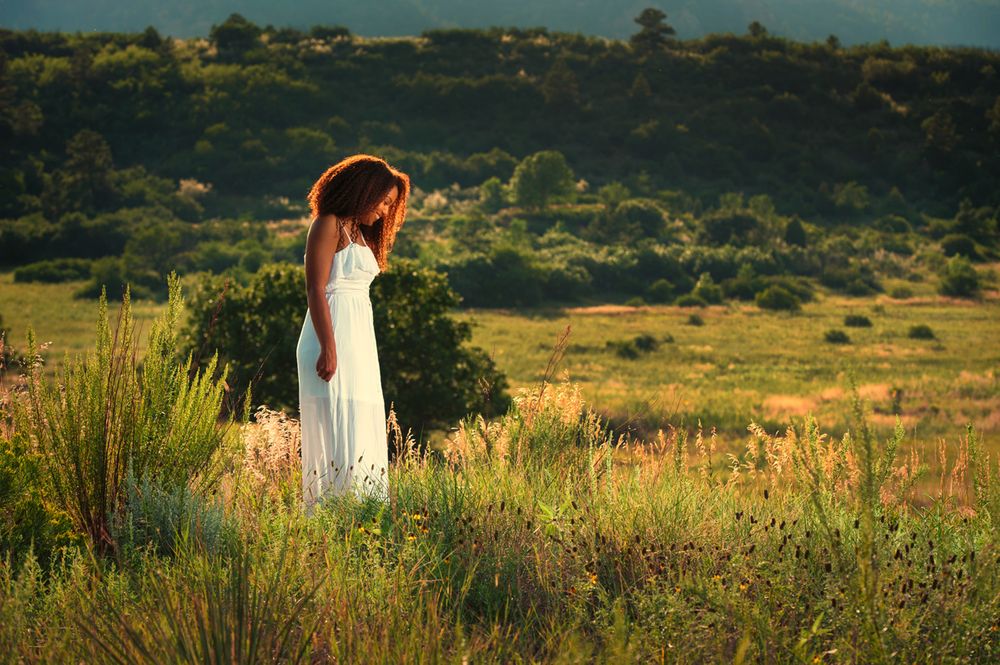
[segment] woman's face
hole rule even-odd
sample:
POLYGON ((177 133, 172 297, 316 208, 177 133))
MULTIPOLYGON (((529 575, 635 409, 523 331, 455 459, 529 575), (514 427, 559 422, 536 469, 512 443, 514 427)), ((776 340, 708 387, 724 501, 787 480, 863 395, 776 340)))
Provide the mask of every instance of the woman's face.
POLYGON ((377 206, 371 212, 362 215, 357 219, 362 225, 370 226, 380 219, 384 219, 388 214, 390 208, 394 203, 398 195, 398 187, 394 184, 391 189, 387 192, 377 206))

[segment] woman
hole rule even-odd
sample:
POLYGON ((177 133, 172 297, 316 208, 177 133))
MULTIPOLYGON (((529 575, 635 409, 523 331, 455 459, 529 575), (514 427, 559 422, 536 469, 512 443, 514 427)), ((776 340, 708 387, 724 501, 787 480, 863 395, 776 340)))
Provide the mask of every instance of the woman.
POLYGON ((410 185, 408 176, 374 155, 360 154, 348 157, 326 170, 312 187, 307 197, 313 218, 307 237, 305 259, 307 310, 296 349, 298 370, 302 452, 303 496, 307 512, 311 512, 317 500, 327 494, 353 493, 388 499, 388 454, 385 411, 369 291, 370 282, 387 266, 387 256, 404 221, 410 185))

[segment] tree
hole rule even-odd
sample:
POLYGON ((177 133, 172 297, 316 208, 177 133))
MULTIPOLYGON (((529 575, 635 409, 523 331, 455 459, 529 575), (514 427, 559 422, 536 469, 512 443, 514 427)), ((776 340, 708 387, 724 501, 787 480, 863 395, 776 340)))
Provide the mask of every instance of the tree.
POLYGON ((751 37, 756 39, 761 38, 767 35, 767 30, 760 22, 755 20, 748 25, 748 31, 751 37))
POLYGON ((217 48, 220 58, 229 60, 241 58, 245 53, 258 45, 261 29, 238 13, 233 13, 220 25, 213 25, 210 30, 209 39, 217 48))
POLYGON ((650 52, 670 44, 672 38, 676 33, 675 29, 664 21, 667 15, 659 9, 646 7, 634 21, 641 26, 640 31, 630 37, 630 42, 634 49, 641 52, 650 52))
POLYGON ((939 110, 920 124, 925 133, 925 145, 938 151, 945 153, 952 151, 957 144, 959 139, 954 121, 947 112, 939 110))
POLYGON ((552 197, 571 194, 574 190, 575 178, 562 153, 552 150, 537 152, 528 156, 517 165, 512 176, 510 185, 515 201, 518 205, 539 209, 545 206, 552 197))
MULTIPOLYGON (((483 350, 465 346, 472 334, 468 324, 451 319, 448 312, 460 303, 443 274, 422 268, 410 260, 399 258, 371 285, 371 296, 386 408, 393 404, 401 427, 441 426, 476 410, 489 417, 507 408, 506 380, 483 350)), ((202 277, 191 299, 191 322, 184 333, 186 349, 194 353, 195 359, 208 358, 218 348, 221 362, 230 362, 232 370, 230 383, 241 390, 251 380, 254 401, 294 412, 298 407, 296 346, 307 307, 304 268, 293 263, 266 264, 243 285, 222 274, 202 277)))
POLYGON ((836 35, 831 34, 827 37, 826 42, 827 46, 832 50, 838 50, 842 47, 841 41, 836 35))
POLYGON ((801 221, 798 217, 794 217, 786 224, 784 238, 786 244, 801 247, 805 247, 807 243, 807 235, 804 227, 801 221))
POLYGON ((547 105, 562 110, 568 110, 574 108, 579 102, 579 86, 575 75, 564 57, 559 57, 549 70, 543 81, 541 89, 547 105))
POLYGON ((506 202, 506 198, 503 183, 498 177, 492 176, 481 184, 479 190, 479 203, 482 210, 488 213, 494 213, 503 208, 506 202))
POLYGON ((963 256, 957 255, 948 260, 941 277, 939 290, 943 295, 970 298, 978 294, 980 288, 979 275, 969 260, 963 256))

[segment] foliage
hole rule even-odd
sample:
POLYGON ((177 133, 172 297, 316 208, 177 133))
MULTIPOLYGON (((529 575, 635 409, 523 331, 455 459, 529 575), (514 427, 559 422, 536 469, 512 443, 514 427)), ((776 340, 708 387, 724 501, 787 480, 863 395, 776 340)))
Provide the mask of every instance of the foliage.
POLYGON ((514 170, 510 184, 514 200, 519 205, 534 208, 544 207, 554 197, 570 195, 573 191, 574 175, 560 151, 546 150, 531 154, 520 162, 514 170))
POLYGON ((21 267, 14 271, 14 282, 41 282, 54 283, 79 280, 88 278, 91 273, 92 260, 75 258, 59 258, 32 263, 21 267))
POLYGON ((758 307, 765 309, 783 311, 798 311, 801 307, 801 302, 798 296, 797 296, 782 285, 774 284, 766 288, 757 294, 755 301, 758 307))
POLYGON ((844 326, 849 327, 868 328, 872 327, 872 322, 867 316, 855 314, 851 314, 844 317, 844 326))
MULTIPOLYGON (((442 274, 418 267, 412 260, 395 259, 391 267, 372 284, 371 296, 386 408, 393 404, 399 422, 414 429, 459 418, 473 408, 488 413, 504 410, 506 381, 482 350, 464 346, 471 334, 468 324, 454 322, 448 312, 459 303, 442 274)), ((297 383, 287 378, 297 373, 296 348, 307 308, 303 267, 291 264, 277 263, 264 265, 245 285, 222 276, 204 276, 197 287, 190 306, 194 314, 184 334, 185 346, 198 357, 215 348, 233 368, 233 385, 252 381, 256 399, 273 408, 296 410, 298 400, 297 383)))
POLYGON ((227 370, 215 379, 216 360, 214 356, 201 373, 191 373, 191 356, 184 365, 176 362, 177 328, 180 320, 182 301, 178 277, 170 275, 168 308, 151 327, 141 370, 136 366, 137 342, 128 289, 121 305, 116 329, 112 337, 104 294, 100 297, 95 351, 63 368, 58 385, 50 386, 42 375, 33 332, 28 334, 28 367, 26 400, 14 402, 14 428, 30 434, 32 449, 37 452, 47 493, 70 517, 76 530, 88 537, 91 544, 100 551, 113 551, 116 547, 108 522, 124 508, 127 473, 175 486, 190 484, 199 495, 212 491, 218 485, 232 421, 224 428, 217 423, 227 370))
POLYGON ((935 339, 936 337, 931 327, 925 324, 912 325, 908 330, 907 336, 912 339, 921 339, 926 340, 931 339, 935 339))
POLYGON ((978 274, 968 259, 962 256, 953 256, 947 261, 942 272, 939 287, 940 292, 945 295, 968 298, 976 296, 979 292, 980 282, 978 274))
POLYGON ((851 341, 846 332, 838 329, 829 329, 824 334, 824 340, 829 343, 834 344, 849 344, 851 341))

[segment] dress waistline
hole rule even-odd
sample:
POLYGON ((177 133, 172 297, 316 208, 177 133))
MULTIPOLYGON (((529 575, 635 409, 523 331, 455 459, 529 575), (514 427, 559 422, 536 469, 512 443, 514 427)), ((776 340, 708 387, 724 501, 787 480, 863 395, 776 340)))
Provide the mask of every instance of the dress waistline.
POLYGON ((364 282, 360 282, 341 280, 329 285, 325 289, 325 293, 329 295, 339 295, 344 294, 369 296, 369 285, 364 282))

